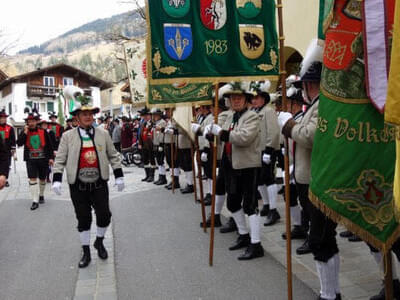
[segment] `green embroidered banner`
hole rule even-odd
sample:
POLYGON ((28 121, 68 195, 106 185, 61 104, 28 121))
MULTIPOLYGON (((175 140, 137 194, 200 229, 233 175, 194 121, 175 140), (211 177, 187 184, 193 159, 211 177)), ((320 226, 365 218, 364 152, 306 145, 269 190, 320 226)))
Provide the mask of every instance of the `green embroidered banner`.
POLYGON ((200 104, 211 104, 213 85, 210 83, 184 83, 180 84, 176 84, 152 85, 150 87, 149 94, 148 103, 157 107, 166 106, 171 106, 171 104, 190 104, 193 102, 200 104))
POLYGON ((183 78, 189 82, 212 82, 244 79, 249 80, 264 80, 269 77, 277 78, 279 71, 278 48, 278 42, 275 23, 275 0, 195 0, 165 0, 155 1, 147 1, 148 44, 147 54, 149 81, 150 85, 157 84, 175 83, 176 79, 183 78))
POLYGON ((384 250, 389 249, 400 233, 393 209, 393 179, 396 153, 395 148, 396 132, 395 128, 384 123, 384 118, 373 106, 367 96, 365 88, 365 71, 363 61, 361 2, 354 0, 336 0, 332 20, 325 33, 324 67, 322 74, 318 125, 314 140, 311 165, 310 199, 318 207, 334 220, 343 224, 350 230, 375 247, 384 250))

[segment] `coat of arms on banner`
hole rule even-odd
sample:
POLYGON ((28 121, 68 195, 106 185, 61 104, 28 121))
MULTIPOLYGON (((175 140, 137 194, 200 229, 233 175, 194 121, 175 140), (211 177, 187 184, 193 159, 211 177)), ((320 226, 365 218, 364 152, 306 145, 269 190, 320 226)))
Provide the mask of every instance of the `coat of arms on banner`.
POLYGON ((179 18, 183 17, 189 12, 190 8, 190 0, 162 0, 163 7, 166 13, 170 16, 175 18, 179 18))
POLYGON ((225 25, 227 18, 226 0, 200 0, 200 9, 201 19, 204 26, 209 29, 214 30, 219 30, 225 25))
POLYGON ((179 61, 184 60, 189 57, 192 52, 193 48, 193 40, 191 26, 190 24, 164 24, 164 39, 165 49, 171 58, 179 61))
POLYGON ((265 45, 264 33, 264 29, 263 25, 258 25, 240 24, 239 26, 240 42, 240 46, 242 54, 246 57, 250 59, 255 59, 259 57, 264 53, 265 45))
POLYGON ((260 0, 236 0, 236 5, 240 15, 241 15, 246 18, 253 18, 257 16, 260 12, 262 8, 262 1, 260 0))

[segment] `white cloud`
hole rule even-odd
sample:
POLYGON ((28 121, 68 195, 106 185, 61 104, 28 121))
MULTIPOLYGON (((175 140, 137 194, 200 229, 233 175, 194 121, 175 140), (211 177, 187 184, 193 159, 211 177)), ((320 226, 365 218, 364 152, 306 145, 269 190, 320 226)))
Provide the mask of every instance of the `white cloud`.
MULTIPOLYGON (((56 37, 72 29, 99 18, 105 18, 134 9, 134 1, 114 0, 68 0, 64 1, 56 0, 43 0, 39 1, 25 0, 9 0, 2 10, 0 10, 0 30, 6 34, 9 41, 19 39, 18 44, 14 51, 17 51, 31 46, 38 45, 48 40, 56 37)), ((144 0, 140 0, 142 5, 144 0)))

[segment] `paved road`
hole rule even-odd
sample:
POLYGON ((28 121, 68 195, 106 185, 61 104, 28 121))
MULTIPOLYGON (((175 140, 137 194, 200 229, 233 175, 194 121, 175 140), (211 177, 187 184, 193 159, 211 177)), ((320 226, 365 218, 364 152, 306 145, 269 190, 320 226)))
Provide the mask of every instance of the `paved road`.
MULTIPOLYGON (((201 231, 199 225, 199 206, 194 204, 192 196, 182 196, 179 192, 174 196, 162 188, 152 190, 124 196, 113 200, 112 205, 114 221, 115 258, 118 296, 120 300, 131 299, 268 299, 287 299, 286 292, 286 272, 283 266, 279 264, 268 254, 263 258, 247 262, 238 261, 236 257, 242 253, 237 251, 231 252, 226 250, 236 237, 234 233, 222 235, 216 231, 215 242, 214 267, 208 267, 208 256, 209 236, 201 231)), ((315 294, 296 278, 294 284, 295 298, 304 300, 315 299, 315 294)))
POLYGON ((8 201, 0 203, 0 300, 42 299, 40 300, 73 299, 75 287, 78 274, 77 263, 80 253, 75 249, 79 249, 79 240, 74 227, 75 223, 73 211, 70 203, 63 201, 50 201, 34 212, 29 211, 30 201, 26 199, 16 199, 8 201))

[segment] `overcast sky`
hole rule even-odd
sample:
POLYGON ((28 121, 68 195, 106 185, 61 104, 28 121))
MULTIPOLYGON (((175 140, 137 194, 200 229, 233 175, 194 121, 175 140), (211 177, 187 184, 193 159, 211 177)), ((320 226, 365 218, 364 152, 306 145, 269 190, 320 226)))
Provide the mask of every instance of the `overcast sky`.
MULTIPOLYGON (((6 41, 12 41, 19 39, 17 47, 12 52, 24 49, 31 46, 38 45, 48 40, 56 37, 72 29, 99 18, 106 18, 116 14, 128 11, 134 8, 134 1, 128 0, 69 0, 65 1, 57 0, 42 0, 38 1, 30 0, 2 0, 7 2, 0 11, 0 29, 6 36, 6 41), (128 4, 122 2, 132 2, 128 4)), ((143 4, 144 0, 139 1, 143 4)))

